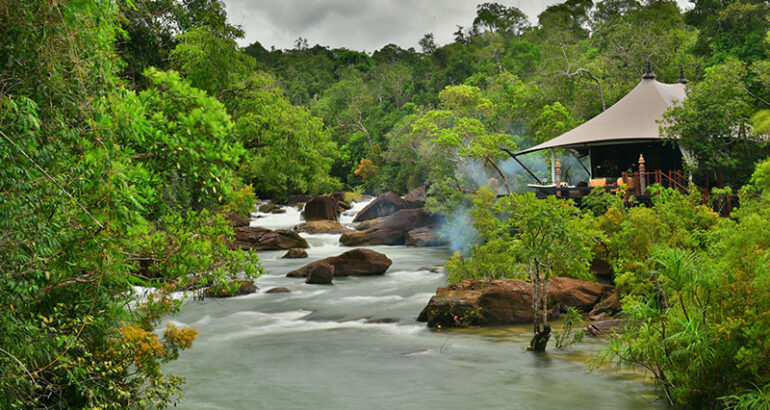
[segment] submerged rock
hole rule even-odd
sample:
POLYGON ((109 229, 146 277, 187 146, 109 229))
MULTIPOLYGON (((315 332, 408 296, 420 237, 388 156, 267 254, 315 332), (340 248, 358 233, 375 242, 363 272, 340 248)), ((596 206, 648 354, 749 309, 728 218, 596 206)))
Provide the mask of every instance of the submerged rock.
POLYGON ((424 227, 432 227, 437 225, 437 219, 432 215, 428 214, 424 207, 414 209, 404 209, 384 218, 372 226, 362 231, 352 232, 343 234, 340 239, 340 243, 347 246, 396 245, 401 245, 405 243, 407 233, 412 230, 424 227))
POLYGON ((361 248, 348 251, 340 255, 327 258, 313 262, 303 267, 287 273, 286 277, 307 277, 320 265, 328 265, 331 267, 333 276, 365 275, 382 275, 391 266, 392 262, 386 255, 367 249, 359 249, 361 248))
POLYGON ((219 298, 231 297, 254 293, 257 291, 257 287, 252 280, 238 280, 229 282, 225 285, 217 285, 209 287, 204 290, 204 297, 219 298))
POLYGON ((272 230, 260 227, 239 227, 235 229, 235 240, 229 245, 232 249, 255 250, 278 250, 296 248, 308 248, 309 246, 307 242, 295 232, 288 230, 272 230))
POLYGON ((415 229, 408 232, 405 239, 405 246, 424 247, 444 246, 446 242, 440 238, 437 232, 430 228, 426 227, 423 227, 415 229))
POLYGON ((306 203, 303 214, 306 221, 325 220, 337 221, 339 213, 338 201, 330 196, 316 196, 306 203))
POLYGON ((291 291, 290 289, 283 287, 275 287, 277 288, 272 288, 268 290, 265 292, 266 294, 285 293, 290 293, 291 291))
MULTIPOLYGON (((418 321, 427 322, 429 327, 459 327, 532 323, 532 283, 513 279, 502 279, 500 280, 465 280, 457 284, 437 289, 436 294, 418 316, 418 321)), ((548 281, 548 301, 549 313, 552 317, 570 305, 585 312, 590 310, 611 287, 607 285, 560 277, 554 277, 548 281)))
POLYGON ((352 230, 341 225, 340 221, 322 220, 311 220, 295 226, 293 229, 298 232, 302 232, 314 234, 315 233, 342 233, 351 232, 352 230))
POLYGON ((394 192, 389 191, 379 196, 359 212, 354 219, 354 222, 361 222, 367 220, 389 216, 400 210, 408 208, 408 203, 394 192))
POLYGON ((299 248, 291 248, 287 253, 282 256, 282 258, 290 259, 299 258, 307 258, 308 256, 307 252, 303 249, 299 248))

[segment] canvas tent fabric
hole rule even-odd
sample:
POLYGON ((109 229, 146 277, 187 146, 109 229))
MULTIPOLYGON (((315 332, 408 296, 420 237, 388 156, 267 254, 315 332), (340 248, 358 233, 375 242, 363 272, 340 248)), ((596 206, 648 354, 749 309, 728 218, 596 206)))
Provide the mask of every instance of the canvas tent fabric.
POLYGON ((515 155, 520 155, 549 148, 581 148, 609 143, 637 142, 653 140, 660 140, 658 121, 663 118, 663 114, 669 107, 682 102, 685 98, 685 84, 680 83, 672 84, 661 83, 652 78, 643 78, 639 84, 620 100, 608 109, 588 121, 569 131, 544 143, 519 151, 515 155))

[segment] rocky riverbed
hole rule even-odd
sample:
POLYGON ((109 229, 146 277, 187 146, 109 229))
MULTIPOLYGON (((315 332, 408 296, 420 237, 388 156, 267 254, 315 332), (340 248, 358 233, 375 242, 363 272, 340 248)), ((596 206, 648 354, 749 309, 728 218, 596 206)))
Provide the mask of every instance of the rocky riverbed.
MULTIPOLYGON (((187 301, 172 322, 195 327, 201 332, 191 350, 183 352, 179 360, 166 366, 167 372, 185 377, 188 381, 180 409, 465 409, 469 408, 554 409, 643 409, 663 407, 653 386, 636 375, 605 370, 589 372, 586 362, 605 342, 590 337, 583 343, 562 351, 554 349, 541 356, 524 350, 531 336, 529 324, 434 330, 416 319, 439 288, 448 286, 441 265, 451 253, 447 248, 374 245, 364 247, 385 255, 392 263, 382 275, 333 277, 332 285, 309 284, 286 274, 310 264, 357 248, 340 245, 340 234, 298 234, 307 242, 307 258, 283 258, 287 249, 259 251, 261 262, 267 273, 256 281, 256 293, 226 299, 208 298, 203 301, 187 301)), ((286 206, 286 212, 255 214, 250 224, 272 230, 291 230, 302 222, 298 208, 286 206)), ((337 217, 341 225, 354 230, 353 217, 368 203, 357 203, 337 217)))

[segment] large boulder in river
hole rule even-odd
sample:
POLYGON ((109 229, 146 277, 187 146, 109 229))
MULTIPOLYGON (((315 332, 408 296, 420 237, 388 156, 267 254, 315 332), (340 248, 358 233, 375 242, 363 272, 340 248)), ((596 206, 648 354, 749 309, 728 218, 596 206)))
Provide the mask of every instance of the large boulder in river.
POLYGON ((306 275, 306 283, 311 284, 331 284, 334 274, 334 267, 329 263, 325 261, 321 261, 321 263, 313 264, 308 270, 306 275))
POLYGON ((425 206, 426 198, 426 190, 425 186, 421 186, 416 188, 403 197, 404 200, 406 201, 408 208, 420 208, 425 206))
POLYGON ((358 248, 345 252, 340 255, 319 260, 311 263, 303 267, 287 273, 287 277, 307 277, 318 265, 327 264, 332 267, 333 276, 366 275, 382 275, 391 266, 392 262, 386 255, 367 249, 358 248))
MULTIPOLYGON (((453 285, 437 289, 436 294, 418 316, 418 321, 426 321, 429 327, 458 327, 531 323, 533 318, 532 305, 532 283, 511 279, 499 280, 465 280, 453 285)), ((577 308, 585 312, 589 311, 603 296, 611 291, 611 286, 569 278, 555 277, 548 281, 548 305, 550 313, 554 315, 570 306, 577 308)))
POLYGON ((295 248, 309 248, 308 244, 298 233, 288 230, 272 230, 260 227, 239 227, 235 229, 235 240, 229 245, 232 249, 255 250, 281 250, 295 248))
POLYGON ((311 220, 295 226, 293 229, 298 232, 303 232, 312 234, 321 233, 342 233, 351 232, 352 230, 341 225, 340 221, 322 220, 311 220))
POLYGON ((401 245, 405 243, 407 233, 415 229, 425 227, 433 227, 437 225, 437 219, 423 208, 417 208, 415 209, 403 209, 391 215, 384 218, 376 224, 362 231, 352 232, 343 234, 340 239, 340 243, 347 246, 395 245, 401 245))
POLYGON ((390 191, 380 195, 358 213, 354 219, 354 222, 361 222, 366 220, 389 216, 400 210, 408 208, 407 202, 394 192, 390 191))
POLYGON ((335 221, 338 219, 339 211, 338 202, 336 199, 329 196, 317 196, 306 203, 303 214, 306 221, 325 220, 330 220, 335 221))
POLYGON ((428 227, 423 227, 411 230, 406 234, 405 241, 405 246, 424 247, 442 246, 446 244, 444 240, 442 240, 438 233, 434 230, 428 227))
POLYGON ((361 231, 368 229, 376 225, 381 222, 383 218, 374 218, 376 219, 371 219, 358 223, 355 227, 356 230, 361 231))

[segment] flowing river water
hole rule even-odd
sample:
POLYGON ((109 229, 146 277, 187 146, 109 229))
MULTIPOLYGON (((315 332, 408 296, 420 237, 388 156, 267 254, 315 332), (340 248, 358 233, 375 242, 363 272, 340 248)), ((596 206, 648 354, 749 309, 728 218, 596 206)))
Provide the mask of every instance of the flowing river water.
MULTIPOLYGON (((334 285, 306 285, 304 280, 284 277, 287 272, 317 259, 333 256, 350 249, 338 245, 339 235, 324 234, 304 235, 310 245, 306 259, 280 259, 285 251, 260 251, 260 260, 267 273, 257 280, 258 293, 229 299, 188 300, 171 322, 199 329, 200 334, 192 347, 164 369, 187 380, 180 409, 604 409, 634 409, 665 408, 653 386, 635 374, 619 374, 611 370, 589 370, 588 362, 603 346, 602 340, 588 338, 582 343, 559 352, 550 342, 548 354, 538 355, 524 350, 532 334, 529 326, 442 330, 431 330, 415 319, 438 287, 447 285, 446 274, 426 269, 444 262, 451 252, 443 248, 412 248, 400 246, 374 246, 369 248, 386 254, 394 262, 384 276, 335 278, 334 285), (266 294, 272 287, 288 287, 292 293, 266 294)), ((298 210, 289 207, 286 214, 261 215, 251 225, 288 229, 301 222, 298 210)), ((358 203, 341 217, 341 223, 349 225, 355 213, 367 203, 358 203)))

